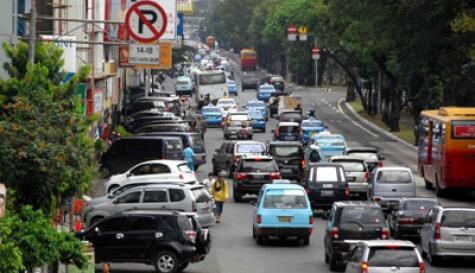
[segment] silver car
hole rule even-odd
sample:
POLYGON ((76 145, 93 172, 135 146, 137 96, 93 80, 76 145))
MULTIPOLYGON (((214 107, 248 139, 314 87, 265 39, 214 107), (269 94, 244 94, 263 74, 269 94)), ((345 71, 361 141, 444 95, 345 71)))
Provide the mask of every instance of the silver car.
POLYGON ((392 207, 399 205, 399 199, 405 197, 416 197, 416 186, 411 169, 404 167, 382 167, 375 169, 373 179, 370 184, 369 198, 381 205, 384 212, 391 212, 392 207))
POLYGON ((368 196, 368 189, 369 171, 364 159, 352 156, 334 156, 330 158, 330 162, 340 164, 342 165, 348 180, 348 184, 350 195, 350 199, 355 200, 367 200, 368 196))
POLYGON ((229 113, 227 117, 224 121, 223 128, 223 135, 225 139, 229 139, 232 137, 239 139, 252 139, 253 135, 253 131, 251 123, 251 119, 246 112, 236 112, 232 113, 229 113))
POLYGON ((178 210, 188 212, 196 212, 199 221, 202 226, 210 226, 213 222, 214 218, 213 209, 214 205, 211 198, 202 185, 166 184, 154 184, 135 187, 125 192, 114 198, 102 199, 101 202, 94 202, 94 198, 91 202, 92 205, 86 205, 83 210, 83 222, 86 226, 90 226, 104 218, 123 211, 133 209, 145 210, 150 209, 155 209, 178 210))
POLYGON ((428 258, 431 265, 438 265, 441 261, 442 257, 446 258, 455 257, 475 258, 475 208, 470 208, 456 207, 446 208, 439 206, 435 206, 430 211, 420 232, 422 253, 428 258))
POLYGON ((407 241, 385 240, 372 240, 359 242, 348 257, 344 257, 347 262, 345 273, 350 273, 387 273, 392 273, 396 272, 405 273, 420 273, 425 272, 425 264, 415 245, 411 242, 407 241))

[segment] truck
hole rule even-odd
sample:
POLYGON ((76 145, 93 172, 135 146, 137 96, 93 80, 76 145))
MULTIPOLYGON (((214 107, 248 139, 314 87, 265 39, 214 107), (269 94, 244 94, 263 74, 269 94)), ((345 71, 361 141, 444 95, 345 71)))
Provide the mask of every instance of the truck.
POLYGON ((291 96, 283 96, 279 97, 278 111, 278 115, 279 115, 285 110, 294 110, 299 104, 301 107, 302 102, 302 98, 299 96, 289 95, 291 96))
POLYGON ((249 48, 245 48, 240 51, 240 59, 241 69, 242 71, 247 70, 257 70, 257 54, 255 50, 249 48))

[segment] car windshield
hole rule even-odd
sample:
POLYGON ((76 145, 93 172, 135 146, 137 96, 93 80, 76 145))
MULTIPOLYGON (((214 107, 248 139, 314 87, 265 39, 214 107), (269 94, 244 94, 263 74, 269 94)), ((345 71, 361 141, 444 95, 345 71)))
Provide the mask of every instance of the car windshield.
POLYGON ((370 225, 371 226, 383 226, 385 222, 384 214, 380 208, 374 207, 360 206, 362 207, 346 207, 342 210, 340 218, 340 224, 343 229, 343 226, 347 228, 366 226, 370 225))
POLYGON ((362 158, 366 160, 375 160, 375 161, 379 160, 378 155, 376 153, 370 152, 350 152, 352 151, 348 152, 348 155, 354 156, 362 158))
POLYGON ((304 209, 308 208, 308 204, 305 196, 305 192, 302 190, 268 190, 265 194, 264 206, 263 207, 267 209, 304 209))
POLYGON ((243 160, 241 168, 241 172, 276 172, 278 171, 277 167, 272 160, 243 160))
POLYGON ((272 146, 271 149, 271 153, 273 156, 282 157, 299 157, 301 156, 303 151, 297 146, 272 146))
POLYGON ((255 102, 248 102, 247 107, 250 108, 258 108, 258 107, 260 108, 265 107, 265 103, 263 102, 257 101, 253 101, 255 102))
POLYGON ((226 83, 226 77, 224 72, 222 73, 213 74, 205 75, 200 75, 199 78, 199 84, 201 85, 218 84, 222 84, 226 83))
POLYGON ((338 168, 336 167, 330 166, 326 167, 322 166, 316 168, 316 181, 319 182, 338 182, 338 168))
POLYGON ((406 171, 394 170, 384 170, 379 172, 377 178, 377 182, 383 184, 408 184, 412 183, 412 178, 410 172, 406 171))
POLYGON ((316 138, 316 144, 319 146, 334 146, 332 147, 341 146, 345 146, 345 142, 344 141, 341 137, 333 136, 320 136, 316 138))
POLYGON ((422 211, 420 210, 427 211, 428 211, 433 207, 438 204, 437 200, 407 200, 403 202, 402 210, 415 210, 422 211))
POLYGON ((299 131, 299 127, 297 126, 280 126, 279 129, 279 133, 298 133, 299 131))
POLYGON ((263 144, 255 143, 247 143, 243 144, 237 144, 236 147, 236 153, 247 153, 258 154, 265 153, 266 150, 263 144))
POLYGON ((202 108, 202 112, 205 113, 221 113, 221 110, 218 108, 202 108))
POLYGON ((441 224, 443 227, 460 228, 475 228, 475 210, 448 210, 443 213, 443 218, 442 216, 441 224))
POLYGON ((371 247, 368 258, 368 267, 393 267, 397 268, 406 267, 419 267, 419 261, 417 256, 413 247, 401 247, 389 245, 386 247, 371 247))
POLYGON ((304 127, 323 127, 323 122, 319 121, 303 121, 301 126, 304 127))
POLYGON ((230 115, 230 119, 234 121, 247 121, 249 120, 249 116, 246 114, 232 114, 234 115, 230 115))
POLYGON ((336 160, 331 162, 337 163, 343 166, 344 170, 347 172, 365 172, 366 170, 365 164, 361 162, 344 161, 340 161, 336 160))

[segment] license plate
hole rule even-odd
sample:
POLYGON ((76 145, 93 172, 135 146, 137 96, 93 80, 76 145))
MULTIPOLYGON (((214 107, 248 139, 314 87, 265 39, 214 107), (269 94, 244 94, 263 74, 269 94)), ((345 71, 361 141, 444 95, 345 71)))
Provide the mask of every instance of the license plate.
POLYGON ((286 136, 285 135, 284 140, 294 140, 294 137, 292 136, 286 136))
POLYGON ((278 216, 279 223, 280 222, 290 223, 291 221, 291 217, 289 216, 278 216))
POLYGON ((322 190, 320 195, 323 196, 333 196, 334 194, 334 192, 329 190, 322 190))
POLYGON ((352 182, 356 180, 356 177, 348 177, 348 181, 352 182))
POLYGON ((454 237, 456 241, 470 241, 470 239, 471 239, 469 235, 455 235, 454 237))
POLYGON ((263 179, 264 177, 264 175, 254 175, 252 176, 256 179, 263 179))
POLYGON ((322 187, 326 189, 329 188, 333 188, 333 185, 331 184, 323 184, 322 187))
POLYGON ((291 173, 294 171, 291 169, 282 169, 284 168, 280 169, 280 172, 283 173, 291 173))

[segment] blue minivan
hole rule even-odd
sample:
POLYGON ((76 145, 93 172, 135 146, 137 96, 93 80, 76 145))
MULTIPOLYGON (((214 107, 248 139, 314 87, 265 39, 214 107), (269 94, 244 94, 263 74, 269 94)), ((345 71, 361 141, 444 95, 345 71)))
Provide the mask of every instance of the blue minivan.
POLYGON ((314 220, 312 210, 305 190, 301 185, 289 183, 291 181, 274 180, 273 184, 266 184, 261 188, 254 213, 253 226, 252 234, 258 245, 263 244, 265 240, 275 237, 280 239, 293 238, 301 239, 304 245, 308 245, 313 229, 314 220))

